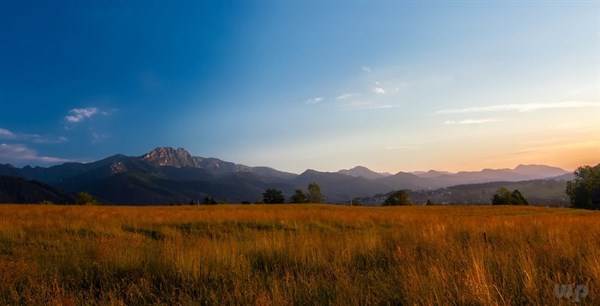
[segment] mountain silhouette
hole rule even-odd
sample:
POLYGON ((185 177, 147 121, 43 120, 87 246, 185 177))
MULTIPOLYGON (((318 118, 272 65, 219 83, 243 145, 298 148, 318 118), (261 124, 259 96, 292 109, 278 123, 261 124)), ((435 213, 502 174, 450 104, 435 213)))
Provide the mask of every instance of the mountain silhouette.
POLYGON ((360 177, 368 179, 376 179, 392 175, 388 173, 381 173, 373 171, 363 166, 356 166, 356 167, 349 169, 347 169, 339 170, 338 173, 347 175, 355 177, 360 177))
POLYGON ((74 202, 74 198, 71 196, 48 185, 39 182, 27 180, 22 178, 9 176, 0 176, 0 203, 39 203, 48 202, 60 204, 69 204, 74 202))
POLYGON ((393 175, 376 172, 362 166, 336 172, 323 172, 315 170, 307 170, 299 175, 266 167, 253 167, 209 157, 194 156, 182 148, 160 147, 140 156, 115 155, 90 163, 67 163, 50 167, 29 167, 17 168, 10 165, 0 165, 0 175, 16 177, 37 181, 67 193, 88 192, 98 198, 100 202, 120 204, 150 204, 187 203, 201 200, 205 197, 210 196, 222 202, 260 201, 265 188, 274 188, 282 190, 287 197, 296 189, 305 189, 308 184, 314 182, 319 184, 328 202, 346 202, 355 197, 365 197, 400 189, 420 190, 424 191, 458 185, 487 183, 492 182, 512 182, 539 179, 546 179, 558 176, 569 176, 568 172, 558 168, 540 165, 520 165, 513 169, 485 169, 481 171, 467 171, 452 173, 439 171, 417 172, 413 173, 399 172, 393 175))

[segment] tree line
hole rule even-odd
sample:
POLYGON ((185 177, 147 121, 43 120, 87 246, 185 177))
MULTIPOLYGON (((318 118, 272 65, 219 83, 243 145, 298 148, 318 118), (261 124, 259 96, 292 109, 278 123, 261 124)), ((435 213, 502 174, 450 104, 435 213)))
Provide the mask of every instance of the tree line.
MULTIPOLYGON (((297 188, 291 197, 290 196, 289 203, 301 204, 299 203, 320 203, 324 202, 324 196, 322 195, 320 187, 317 183, 314 182, 309 184, 306 191, 297 188)), ((286 202, 282 190, 271 188, 266 190, 263 194, 263 203, 268 204, 282 204, 286 202)))

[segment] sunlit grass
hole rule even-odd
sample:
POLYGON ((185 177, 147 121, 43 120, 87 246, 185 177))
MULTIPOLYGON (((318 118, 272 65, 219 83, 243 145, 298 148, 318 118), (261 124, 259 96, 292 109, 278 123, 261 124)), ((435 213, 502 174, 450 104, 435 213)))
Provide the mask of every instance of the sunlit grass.
POLYGON ((478 305, 501 304, 556 304, 560 302, 554 295, 554 284, 572 283, 586 284, 590 290, 584 303, 599 304, 598 292, 600 275, 600 215, 594 212, 566 209, 476 206, 454 207, 396 207, 376 208, 315 205, 228 205, 193 207, 123 207, 25 206, 0 206, 0 304, 217 304, 299 305, 312 304, 435 304, 439 305, 460 304, 478 305))

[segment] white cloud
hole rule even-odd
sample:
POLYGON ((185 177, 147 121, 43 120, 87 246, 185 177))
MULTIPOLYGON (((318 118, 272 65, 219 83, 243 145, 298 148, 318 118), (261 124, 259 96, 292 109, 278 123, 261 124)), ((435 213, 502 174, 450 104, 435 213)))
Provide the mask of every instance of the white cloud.
POLYGON ((373 71, 372 70, 371 67, 367 66, 363 66, 361 67, 362 71, 369 73, 373 71))
POLYGON ((98 108, 94 107, 89 107, 87 108, 79 108, 71 109, 68 114, 65 118, 66 121, 72 123, 78 123, 90 118, 100 113, 104 115, 108 115, 108 113, 106 112, 100 112, 98 108))
POLYGON ((385 109, 394 108, 395 106, 391 104, 384 104, 372 101, 366 100, 357 100, 355 101, 350 101, 346 103, 344 103, 344 107, 347 109, 352 110, 368 110, 385 109))
POLYGON ((7 139, 11 139, 16 138, 16 135, 11 131, 7 129, 0 128, 0 138, 7 139))
POLYGON ((346 100, 350 98, 354 97, 358 94, 352 93, 345 93, 343 94, 342 94, 336 97, 336 100, 346 100))
POLYGON ((39 134, 24 134, 19 136, 19 138, 33 143, 40 144, 57 144, 64 143, 68 142, 68 138, 64 136, 55 137, 38 135, 39 134))
POLYGON ((59 158, 39 155, 36 151, 29 148, 24 145, 20 144, 12 144, 0 143, 0 161, 19 164, 28 163, 30 162, 47 164, 56 163, 68 162, 70 160, 59 158))
POLYGON ((582 101, 565 101, 567 102, 545 103, 537 103, 515 104, 507 104, 465 108, 457 109, 449 109, 437 111, 438 114, 447 114, 470 113, 493 112, 513 111, 522 112, 527 112, 550 109, 564 109, 575 108, 596 107, 600 107, 600 102, 582 101))
POLYGON ((315 97, 313 98, 307 99, 305 102, 305 104, 310 104, 308 105, 317 104, 323 101, 325 99, 322 97, 315 97))
POLYGON ((38 134, 30 134, 13 132, 7 129, 0 128, 0 139, 18 140, 40 144, 51 144, 64 143, 68 141, 67 137, 62 136, 58 137, 47 136, 43 136, 38 134))
POLYGON ((373 90, 374 93, 377 94, 382 95, 386 93, 385 89, 381 87, 374 87, 373 90))
POLYGON ((465 125, 482 124, 496 122, 500 121, 498 119, 490 118, 485 118, 483 119, 467 119, 456 121, 452 120, 448 120, 444 122, 444 124, 451 125, 465 125))

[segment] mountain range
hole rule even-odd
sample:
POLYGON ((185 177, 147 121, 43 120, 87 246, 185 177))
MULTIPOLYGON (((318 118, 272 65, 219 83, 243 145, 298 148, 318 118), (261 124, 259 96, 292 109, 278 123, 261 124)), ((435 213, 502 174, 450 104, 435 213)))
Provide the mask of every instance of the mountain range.
MULTIPOLYGON (((536 205, 555 206, 567 206, 569 203, 569 198, 565 192, 566 188, 566 177, 554 177, 556 178, 509 182, 504 181, 472 184, 459 185, 430 190, 416 190, 410 191, 410 198, 413 203, 425 203, 429 201, 435 204, 489 204, 491 199, 498 189, 503 187, 512 190, 518 189, 522 194, 526 195, 527 200, 532 204, 536 205)), ((368 205, 377 205, 383 203, 390 193, 385 193, 368 197, 356 198, 353 202, 368 205)))
POLYGON ((309 169, 300 174, 281 171, 267 167, 252 167, 218 159, 194 156, 182 148, 160 147, 140 156, 115 155, 98 161, 87 163, 67 163, 50 167, 27 167, 19 168, 6 164, 0 166, 0 175, 16 177, 37 181, 57 190, 63 190, 67 193, 88 192, 95 196, 102 202, 118 204, 188 203, 209 196, 223 202, 259 201, 265 189, 270 188, 280 189, 288 196, 296 189, 305 189, 309 183, 315 182, 319 184, 328 202, 347 202, 356 197, 367 197, 400 189, 428 192, 457 185, 490 183, 491 182, 513 182, 552 179, 563 183, 570 178, 569 172, 559 168, 542 165, 520 165, 513 169, 485 169, 481 171, 460 172, 454 173, 440 171, 384 173, 376 172, 362 166, 335 172, 323 172, 309 169))

